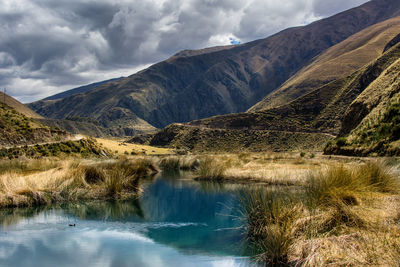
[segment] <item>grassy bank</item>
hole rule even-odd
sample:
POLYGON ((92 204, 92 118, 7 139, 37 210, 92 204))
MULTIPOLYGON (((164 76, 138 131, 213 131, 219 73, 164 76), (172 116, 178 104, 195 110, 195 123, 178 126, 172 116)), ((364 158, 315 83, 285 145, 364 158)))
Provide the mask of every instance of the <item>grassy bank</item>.
POLYGON ((399 224, 400 212, 400 183, 398 174, 383 163, 370 162, 350 168, 340 164, 331 166, 324 170, 311 173, 307 176, 302 187, 295 193, 284 188, 274 191, 262 189, 243 194, 242 199, 243 212, 246 218, 247 234, 260 261, 272 266, 280 265, 287 266, 397 266, 400 262, 400 228, 399 224))
POLYGON ((192 170, 195 180, 242 183, 261 183, 269 185, 303 185, 310 171, 321 171, 332 166, 339 164, 344 164, 350 166, 355 166, 368 159, 351 158, 343 157, 332 157, 319 154, 309 153, 246 153, 230 154, 223 153, 219 154, 203 154, 184 156, 175 155, 160 158, 159 163, 161 168, 169 171, 188 170, 192 170))
POLYGON ((17 207, 45 205, 54 203, 93 200, 121 199, 135 197, 140 191, 140 179, 147 176, 153 175, 158 172, 158 168, 150 159, 138 158, 134 160, 128 160, 124 159, 103 161, 93 160, 81 160, 71 159, 67 160, 47 159, 28 160, 24 161, 16 160, 4 160, 0 162, 0 207, 17 207))
MULTIPOLYGON (((140 179, 157 173, 159 168, 165 171, 190 171, 189 175, 201 181, 258 184, 252 191, 246 191, 241 194, 243 211, 248 239, 259 260, 270 265, 318 266, 395 266, 400 264, 400 172, 398 160, 394 159, 379 162, 374 159, 362 158, 332 157, 309 153, 241 153, 237 154, 209 154, 189 155, 131 156, 118 159, 79 159, 67 158, 63 160, 56 158, 0 160, 0 207, 43 206, 47 204, 85 201, 135 198, 140 192, 140 179)), ((200 184, 206 187, 207 183, 200 184)))
POLYGON ((97 142, 103 146, 105 148, 119 155, 156 155, 173 154, 173 151, 169 149, 163 148, 154 147, 145 145, 134 144, 125 142, 120 140, 115 140, 100 138, 96 138, 97 142))

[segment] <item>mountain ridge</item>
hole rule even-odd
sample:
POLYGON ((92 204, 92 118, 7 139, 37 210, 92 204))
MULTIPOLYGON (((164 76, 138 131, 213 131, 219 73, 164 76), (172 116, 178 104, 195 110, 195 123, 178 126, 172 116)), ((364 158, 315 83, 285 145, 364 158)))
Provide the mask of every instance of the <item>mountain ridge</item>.
POLYGON ((399 34, 400 22, 400 17, 396 17, 371 26, 351 36, 342 42, 333 46, 315 58, 311 63, 300 70, 290 78, 280 87, 248 110, 248 112, 259 111, 274 108, 287 103, 313 90, 330 82, 349 75, 353 72, 377 58, 384 52, 387 51, 391 44, 395 44, 396 38, 399 34))
POLYGON ((375 0, 358 7, 303 27, 290 28, 267 38, 232 47, 221 47, 205 51, 183 51, 165 61, 156 64, 142 71, 116 82, 107 83, 83 94, 73 95, 54 102, 39 101, 28 105, 41 115, 56 119, 63 119, 69 116, 88 117, 97 120, 105 126, 113 123, 109 119, 114 117, 110 113, 117 112, 126 114, 122 124, 128 124, 130 119, 136 117, 160 128, 174 122, 185 122, 220 114, 236 113, 245 111, 277 88, 314 58, 327 49, 366 27, 400 14, 400 2, 392 0, 375 0), (71 109, 72 102, 75 109, 71 109))
MULTIPOLYGON (((236 145, 235 150, 279 150, 283 147, 292 149, 309 147, 313 149, 321 149, 329 139, 328 135, 332 136, 342 135, 357 127, 372 108, 367 108, 364 104, 360 105, 365 111, 361 111, 359 103, 363 103, 362 97, 374 95, 374 101, 379 104, 384 94, 376 88, 376 84, 386 84, 391 88, 397 79, 390 77, 386 79, 382 78, 400 58, 400 42, 384 53, 379 57, 350 75, 336 80, 322 86, 284 105, 278 107, 255 112, 221 115, 194 121, 184 124, 173 124, 163 129, 150 140, 150 144, 154 145, 184 147, 189 150, 197 149, 207 151, 216 147, 220 150, 224 150, 232 148, 226 140, 230 140, 236 145), (277 133, 282 134, 282 140, 276 137, 277 133), (208 142, 209 138, 213 142, 208 142), (260 136, 267 139, 263 140, 260 136)), ((391 72, 398 76, 399 71, 394 68, 391 72)), ((400 90, 400 86, 391 91, 400 90)), ((380 46, 385 47, 385 42, 380 46)))
POLYGON ((81 93, 85 93, 103 84, 119 80, 125 77, 121 77, 119 78, 113 78, 108 80, 97 82, 71 89, 58 93, 54 95, 49 96, 43 99, 44 100, 55 100, 64 98, 72 95, 81 93))

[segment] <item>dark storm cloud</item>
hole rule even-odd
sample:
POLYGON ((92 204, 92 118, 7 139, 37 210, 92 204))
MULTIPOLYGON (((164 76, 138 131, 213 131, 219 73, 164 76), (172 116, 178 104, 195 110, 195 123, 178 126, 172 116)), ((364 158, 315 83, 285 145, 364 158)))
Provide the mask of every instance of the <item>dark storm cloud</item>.
POLYGON ((290 0, 283 2, 278 0, 80 0, 0 0, 0 76, 0 87, 7 87, 10 94, 23 101, 32 101, 75 86, 87 83, 130 74, 148 65, 164 59, 183 49, 193 49, 216 45, 245 42, 265 37, 287 27, 302 25, 358 5, 367 0, 290 0))

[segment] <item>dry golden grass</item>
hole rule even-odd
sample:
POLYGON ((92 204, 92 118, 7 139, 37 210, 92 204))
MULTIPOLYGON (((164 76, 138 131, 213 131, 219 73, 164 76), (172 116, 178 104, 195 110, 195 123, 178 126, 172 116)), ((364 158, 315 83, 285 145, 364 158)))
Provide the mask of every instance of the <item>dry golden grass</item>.
POLYGON ((240 153, 238 154, 215 154, 191 156, 201 160, 206 157, 212 157, 214 166, 224 166, 224 171, 220 176, 220 180, 232 182, 247 183, 255 182, 273 185, 300 185, 304 184, 305 178, 308 177, 310 172, 315 172, 322 171, 332 166, 342 163, 349 166, 354 166, 358 165, 363 161, 339 157, 331 158, 321 155, 307 154, 302 158, 299 153, 240 153))
POLYGON ((197 169, 195 168, 198 168, 200 163, 198 158, 195 156, 166 156, 168 157, 163 157, 159 159, 159 167, 166 171, 178 171, 182 170, 187 171, 193 171, 197 169))
POLYGON ((97 142, 101 144, 106 148, 120 155, 127 155, 125 154, 132 155, 132 151, 135 154, 158 155, 172 154, 174 153, 170 150, 165 148, 159 148, 150 146, 127 143, 126 143, 122 141, 116 140, 97 138, 96 137, 97 142))
POLYGON ((311 172, 305 179, 300 190, 289 192, 287 187, 270 191, 257 191, 243 194, 243 207, 247 225, 249 240, 253 242, 259 254, 258 259, 269 265, 280 264, 292 264, 296 266, 398 266, 400 262, 400 181, 398 170, 382 162, 371 160, 366 163, 334 163, 325 169, 311 172))
MULTIPOLYGON (((387 161, 390 165, 370 159, 301 155, 297 153, 242 153, 238 154, 208 154, 184 156, 122 157, 118 160, 70 159, 52 161, 47 159, 26 161, 0 161, 0 207, 34 206, 60 202, 113 199, 136 196, 140 190, 138 178, 157 172, 158 165, 167 170, 196 170, 193 174, 221 182, 225 181, 242 183, 259 182, 263 184, 276 185, 265 192, 257 191, 252 195, 247 195, 243 191, 244 214, 248 222, 249 239, 255 243, 255 248, 259 253, 259 259, 271 265, 290 263, 297 266, 396 266, 400 264, 400 170, 397 160, 387 161)), ((222 183, 221 187, 230 186, 222 183)), ((206 187, 208 183, 201 183, 206 187)))
MULTIPOLYGON (((53 167, 46 170, 39 170, 26 168, 19 170, 15 168, 0 175, 0 207, 12 207, 45 205, 58 202, 66 202, 86 200, 125 198, 135 197, 140 190, 139 182, 140 178, 157 173, 158 168, 151 159, 137 158, 133 160, 124 159, 103 161, 95 160, 76 160, 72 159, 53 162, 53 167)), ((47 160, 37 160, 32 166, 40 165, 47 160)))
POLYGON ((350 234, 318 238, 308 240, 304 240, 293 245, 294 254, 290 260, 297 262, 301 262, 301 266, 398 266, 400 262, 399 257, 399 252, 396 248, 400 246, 400 240, 398 237, 398 228, 388 233, 382 232, 360 231, 350 234))

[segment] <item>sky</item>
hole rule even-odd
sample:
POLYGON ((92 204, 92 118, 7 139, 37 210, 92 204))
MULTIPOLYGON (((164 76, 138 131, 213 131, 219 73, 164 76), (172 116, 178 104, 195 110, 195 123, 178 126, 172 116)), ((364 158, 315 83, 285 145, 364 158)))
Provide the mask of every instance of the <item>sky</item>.
POLYGON ((183 49, 196 49, 220 45, 238 44, 266 37, 288 27, 304 25, 316 20, 326 17, 367 2, 367 0, 189 0, 0 0, 0 90, 6 89, 8 94, 25 103, 35 101, 62 91, 83 85, 112 78, 130 75, 157 62, 164 60, 183 49))

